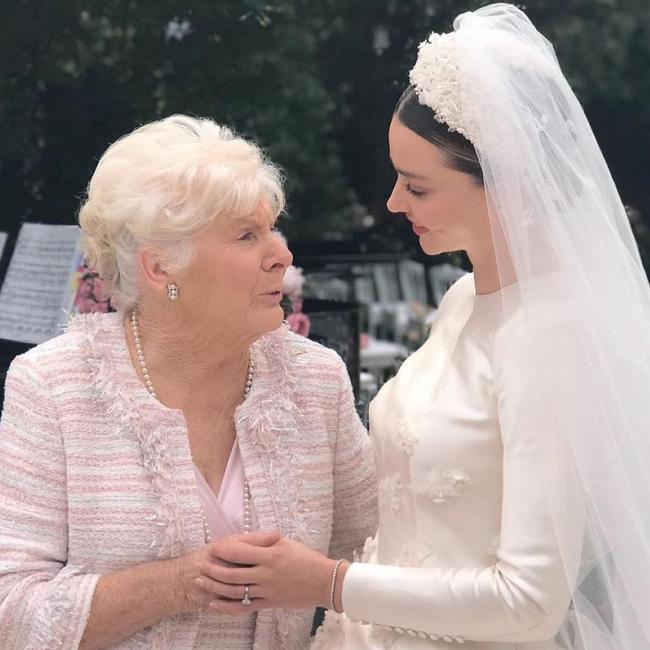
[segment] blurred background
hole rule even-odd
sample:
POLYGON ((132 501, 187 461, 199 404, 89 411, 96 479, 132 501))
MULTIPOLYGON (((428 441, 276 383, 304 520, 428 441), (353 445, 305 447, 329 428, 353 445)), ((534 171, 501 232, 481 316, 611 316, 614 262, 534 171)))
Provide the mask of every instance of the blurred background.
MULTIPOLYGON (((288 214, 279 222, 304 277, 301 300, 286 309, 304 311, 310 322, 309 335, 337 349, 347 362, 363 414, 368 397, 397 369, 401 360, 425 338, 444 290, 469 266, 461 253, 432 259, 421 254, 408 222, 388 213, 384 204, 395 179, 387 153, 387 128, 396 99, 405 86, 419 43, 432 31, 448 31, 456 14, 480 7, 487 2, 439 0, 0 0, 2 31, 0 42, 0 229, 10 234, 0 265, 0 281, 10 259, 11 246, 22 223, 75 224, 78 203, 99 156, 111 141, 141 124, 177 112, 210 117, 259 142, 287 174, 288 214)), ((649 187, 650 101, 650 2, 646 0, 538 0, 520 5, 554 45, 561 64, 584 107, 626 205, 647 268, 650 257, 650 191, 649 187)), ((19 350, 7 342, 0 342, 0 353, 7 359, 19 350)))

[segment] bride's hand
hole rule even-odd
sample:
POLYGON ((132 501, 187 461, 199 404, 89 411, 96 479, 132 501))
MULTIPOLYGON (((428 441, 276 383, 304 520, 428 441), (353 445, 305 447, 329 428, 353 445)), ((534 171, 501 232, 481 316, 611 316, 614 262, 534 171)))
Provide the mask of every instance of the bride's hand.
MULTIPOLYGON (((178 558, 174 562, 174 588, 177 600, 179 613, 192 613, 205 610, 211 599, 210 594, 201 588, 197 580, 203 576, 203 567, 219 561, 214 556, 215 543, 211 543, 178 558)), ((250 542, 255 544, 259 547, 269 546, 277 542, 281 536, 279 532, 268 532, 266 533, 251 533, 250 542)), ((216 543, 223 545, 230 538, 225 538, 216 543)))
POLYGON ((197 580, 197 584, 214 598, 210 605, 214 610, 231 615, 240 615, 267 608, 298 608, 329 607, 332 576, 336 561, 296 541, 282 537, 274 544, 264 547, 255 545, 256 539, 253 534, 241 534, 213 542, 210 547, 216 562, 206 562, 201 566, 203 575, 197 580), (249 585, 248 594, 252 604, 245 605, 241 602, 245 594, 245 585, 249 585), (224 562, 232 566, 223 566, 224 562))

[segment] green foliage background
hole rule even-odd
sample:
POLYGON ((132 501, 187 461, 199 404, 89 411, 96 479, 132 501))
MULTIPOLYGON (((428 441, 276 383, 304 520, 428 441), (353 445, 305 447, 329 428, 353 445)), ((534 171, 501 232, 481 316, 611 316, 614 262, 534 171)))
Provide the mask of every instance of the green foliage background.
MULTIPOLYGON (((0 189, 3 205, 0 227, 11 230, 22 219, 73 223, 78 202, 98 157, 111 141, 142 123, 176 112, 210 116, 259 141, 286 172, 290 217, 282 227, 291 239, 341 238, 362 230, 363 217, 370 212, 389 242, 393 224, 383 205, 393 179, 387 157, 386 130, 395 101, 405 84, 419 42, 431 31, 449 31, 454 15, 487 3, 444 0, 93 0, 0 0, 3 37, 0 41, 0 189)), ((643 249, 649 244, 650 194, 647 181, 650 134, 650 4, 645 0, 538 0, 524 7, 541 31, 553 42, 561 63, 586 110, 626 203, 634 207, 634 226, 643 249)))

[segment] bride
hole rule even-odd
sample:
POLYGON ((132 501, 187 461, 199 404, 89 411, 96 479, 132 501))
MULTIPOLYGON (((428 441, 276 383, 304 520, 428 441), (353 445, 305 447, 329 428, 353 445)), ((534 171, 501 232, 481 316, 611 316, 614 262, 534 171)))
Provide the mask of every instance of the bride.
POLYGON ((212 568, 209 587, 218 609, 235 615, 254 608, 327 606, 330 610, 312 648, 346 650, 444 648, 452 641, 480 650, 640 650, 650 647, 650 399, 650 291, 621 201, 584 114, 559 67, 552 47, 518 8, 497 3, 458 17, 450 34, 433 34, 422 44, 406 90, 396 108, 389 130, 390 155, 398 177, 387 207, 407 216, 426 254, 466 249, 475 269, 448 292, 429 340, 404 363, 397 376, 385 385, 371 406, 371 433, 380 476, 381 521, 376 536, 368 541, 359 562, 333 564, 332 581, 315 580, 316 567, 335 562, 287 538, 266 549, 232 539, 219 553, 220 559, 250 566, 212 568), (249 608, 223 599, 247 583, 253 600, 249 608))

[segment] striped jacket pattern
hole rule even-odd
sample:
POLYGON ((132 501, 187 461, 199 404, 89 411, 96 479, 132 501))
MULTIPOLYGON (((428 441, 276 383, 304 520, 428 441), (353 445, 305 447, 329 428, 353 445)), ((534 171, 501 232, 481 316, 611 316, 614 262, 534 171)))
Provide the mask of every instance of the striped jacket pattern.
MULTIPOLYGON (((71 319, 67 332, 14 359, 7 376, 4 408, 0 425, 0 646, 5 650, 71 650, 79 646, 99 576, 140 563, 179 556, 203 545, 202 518, 185 423, 181 411, 167 408, 147 392, 130 360, 121 314, 89 314, 71 319)), ((235 425, 259 530, 275 529, 333 557, 350 557, 377 528, 376 478, 367 434, 356 414, 346 367, 335 352, 293 334, 284 326, 254 343, 255 378, 247 400, 235 411, 235 425)), ((240 620, 212 613, 169 617, 112 647, 121 649, 297 650, 308 646, 314 610, 264 610, 240 620)))

